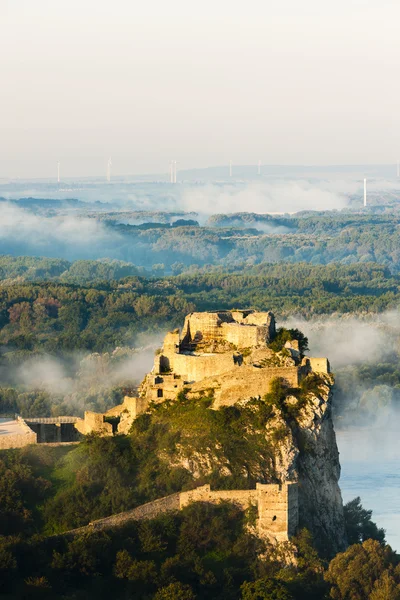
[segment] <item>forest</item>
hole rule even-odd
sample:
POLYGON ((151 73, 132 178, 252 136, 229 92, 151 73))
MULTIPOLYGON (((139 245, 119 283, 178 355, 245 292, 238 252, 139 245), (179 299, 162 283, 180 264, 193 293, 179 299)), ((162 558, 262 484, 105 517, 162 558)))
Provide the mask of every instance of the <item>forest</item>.
MULTIPOLYGON (((62 209, 43 212, 34 205, 28 208, 24 204, 14 203, 3 206, 5 226, 0 225, 0 253, 15 256, 39 256, 74 261, 104 259, 122 261, 121 267, 162 271, 168 275, 214 265, 226 268, 239 266, 244 263, 249 266, 265 263, 287 262, 292 263, 307 262, 313 264, 356 264, 375 261, 398 273, 400 266, 398 212, 394 206, 381 211, 371 209, 363 213, 348 208, 342 211, 308 212, 277 216, 242 213, 230 215, 215 215, 205 218, 189 213, 185 214, 152 212, 121 213, 119 219, 115 212, 66 211, 62 209)), ((107 269, 103 268, 103 273, 107 278, 107 269)))

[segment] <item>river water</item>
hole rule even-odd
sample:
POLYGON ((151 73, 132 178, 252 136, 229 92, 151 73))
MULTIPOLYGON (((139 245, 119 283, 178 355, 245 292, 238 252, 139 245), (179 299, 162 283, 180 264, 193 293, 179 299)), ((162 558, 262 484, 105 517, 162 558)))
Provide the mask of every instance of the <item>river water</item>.
POLYGON ((361 496, 361 502, 364 508, 373 510, 372 519, 379 527, 383 527, 386 531, 386 539, 393 549, 400 552, 400 450, 399 435, 397 431, 384 429, 348 429, 336 432, 342 470, 340 485, 344 502, 347 502, 357 496, 361 496))

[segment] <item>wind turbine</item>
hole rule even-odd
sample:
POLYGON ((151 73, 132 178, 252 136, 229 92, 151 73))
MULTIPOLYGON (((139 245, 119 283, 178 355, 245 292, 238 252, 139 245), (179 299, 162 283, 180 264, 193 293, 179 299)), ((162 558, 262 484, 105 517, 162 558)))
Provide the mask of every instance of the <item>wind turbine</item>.
POLYGON ((368 179, 364 178, 364 207, 368 206, 367 205, 367 180, 368 179))
POLYGON ((109 157, 107 165, 107 181, 110 182, 111 180, 111 170, 112 162, 111 157, 109 157))
POLYGON ((176 160, 172 160, 171 162, 170 160, 170 183, 175 184, 177 183, 177 162, 176 160))

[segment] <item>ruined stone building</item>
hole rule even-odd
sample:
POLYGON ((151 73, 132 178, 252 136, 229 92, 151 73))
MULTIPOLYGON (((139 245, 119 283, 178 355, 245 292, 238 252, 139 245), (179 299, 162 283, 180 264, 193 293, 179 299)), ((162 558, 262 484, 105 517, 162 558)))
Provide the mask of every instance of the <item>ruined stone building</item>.
POLYGON ((274 315, 270 312, 259 312, 251 310, 192 313, 186 317, 182 331, 176 329, 165 336, 163 347, 156 353, 153 369, 146 376, 140 387, 138 397, 125 397, 123 404, 113 408, 103 415, 87 411, 84 420, 75 425, 81 434, 96 432, 109 435, 115 433, 127 433, 134 419, 147 410, 151 403, 159 403, 168 400, 176 400, 179 393, 184 390, 188 397, 196 397, 212 392, 214 396, 213 408, 263 396, 269 391, 272 380, 280 377, 289 387, 297 388, 303 377, 312 372, 330 373, 329 361, 325 358, 301 357, 297 340, 287 343, 283 353, 275 353, 268 346, 276 334, 274 315))
POLYGON ((190 397, 212 390, 215 398, 214 407, 231 404, 254 397, 261 397, 269 391, 271 382, 274 378, 280 378, 293 388, 298 387, 302 377, 313 371, 329 373, 329 364, 327 358, 301 358, 297 341, 288 342, 284 352, 279 355, 267 347, 275 335, 275 320, 272 312, 258 312, 249 310, 193 313, 186 317, 182 333, 176 330, 166 335, 163 347, 156 357, 153 369, 144 380, 139 393, 148 401, 160 402, 166 399, 171 400, 175 399, 178 392, 185 389, 190 397))

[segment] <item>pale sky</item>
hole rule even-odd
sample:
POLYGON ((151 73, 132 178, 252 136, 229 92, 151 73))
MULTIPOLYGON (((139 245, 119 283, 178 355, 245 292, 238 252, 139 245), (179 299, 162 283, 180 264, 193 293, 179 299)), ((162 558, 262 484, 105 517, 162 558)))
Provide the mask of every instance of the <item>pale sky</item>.
POLYGON ((400 156, 400 0, 199 0, 0 0, 0 176, 42 177, 53 175, 59 158, 65 176, 101 175, 110 154, 115 175, 166 171, 171 158, 179 161, 180 169, 225 164, 251 164, 261 159, 264 164, 340 164, 395 163, 400 156))

